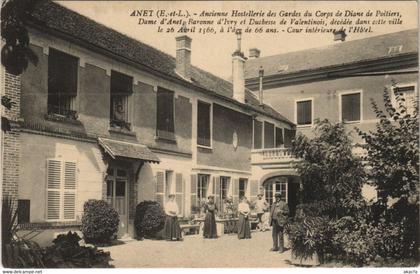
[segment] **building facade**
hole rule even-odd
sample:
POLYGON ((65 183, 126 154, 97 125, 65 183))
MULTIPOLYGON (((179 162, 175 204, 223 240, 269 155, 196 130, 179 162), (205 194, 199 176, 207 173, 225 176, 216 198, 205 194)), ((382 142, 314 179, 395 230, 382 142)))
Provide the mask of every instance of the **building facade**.
MULTIPOLYGON (((352 41, 338 43, 330 46, 264 57, 260 56, 261 52, 257 49, 251 49, 245 67, 246 86, 256 94, 261 94, 262 99, 287 118, 295 123, 298 132, 309 137, 313 136, 313 130, 316 119, 327 119, 333 122, 343 122, 346 129, 354 144, 363 142, 354 129, 356 127, 364 131, 375 130, 375 125, 378 121, 372 107, 372 99, 382 110, 384 106, 383 95, 384 88, 389 88, 392 103, 395 104, 395 92, 401 93, 410 112, 418 101, 418 30, 414 29, 352 41)), ((293 160, 287 149, 266 150, 255 155, 254 168, 268 175, 262 179, 262 183, 270 192, 272 182, 279 182, 287 180, 299 180, 288 167, 293 160)), ((360 155, 364 153, 361 149, 355 146, 354 153, 360 155)), ((375 193, 365 193, 370 196, 375 193)))
MULTIPOLYGON (((37 66, 30 64, 22 75, 14 76, 4 72, 3 93, 14 101, 14 107, 5 113, 12 123, 12 130, 2 135, 3 195, 9 195, 18 200, 19 220, 22 230, 27 229, 37 241, 45 244, 53 238, 54 233, 80 225, 84 202, 90 199, 102 199, 108 201, 120 215, 119 237, 135 234, 133 226, 136 205, 141 201, 154 200, 164 204, 169 194, 175 194, 181 215, 186 217, 197 211, 208 195, 213 194, 220 205, 225 198, 232 196, 236 204, 242 195, 254 199, 261 189, 261 179, 266 175, 253 164, 255 149, 259 154, 265 148, 286 147, 290 145, 295 129, 294 124, 269 106, 262 104, 244 85, 244 57, 238 48, 232 56, 234 76, 231 83, 193 66, 191 62, 192 40, 187 36, 176 37, 177 55, 173 57, 106 27, 50 1, 41 1, 35 9, 27 27, 30 34, 30 46, 38 58, 37 66)), ((283 182, 281 190, 286 196, 288 191, 283 182)))

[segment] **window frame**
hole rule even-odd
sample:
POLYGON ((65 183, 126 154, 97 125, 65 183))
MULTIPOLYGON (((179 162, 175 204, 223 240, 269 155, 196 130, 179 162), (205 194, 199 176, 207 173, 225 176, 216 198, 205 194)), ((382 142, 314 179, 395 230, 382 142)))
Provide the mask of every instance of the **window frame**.
POLYGON ((363 121, 363 90, 361 89, 352 89, 354 90, 350 90, 340 91, 338 92, 339 96, 339 121, 346 124, 362 123, 363 121), (360 94, 360 118, 359 120, 349 121, 343 121, 342 112, 343 112, 342 103, 342 96, 348 95, 352 95, 350 94, 360 94))
POLYGON ((313 97, 309 97, 307 98, 303 98, 295 99, 294 108, 295 106, 294 117, 294 123, 295 123, 297 128, 313 127, 314 123, 314 99, 313 97), (309 124, 298 124, 298 107, 297 107, 299 102, 307 102, 305 101, 310 101, 311 103, 311 123, 309 124))
MULTIPOLYGON (((391 93, 390 97, 392 106, 393 106, 396 110, 398 106, 397 105, 395 93, 395 88, 401 88, 413 86, 414 88, 414 92, 417 98, 417 100, 419 100, 418 93, 418 87, 416 82, 408 82, 406 83, 398 83, 393 86, 391 86, 391 93)), ((409 112, 409 108, 407 108, 407 113, 411 114, 413 114, 409 112)), ((411 108, 413 107, 410 107, 411 111, 413 111, 415 110, 411 108)))
POLYGON ((132 129, 131 124, 133 111, 132 110, 133 106, 132 101, 132 96, 134 92, 134 77, 122 72, 115 70, 111 70, 110 83, 110 111, 109 115, 110 127, 114 128, 118 126, 114 122, 124 123, 126 124, 126 128, 131 131, 132 129), (124 95, 113 95, 112 90, 112 74, 113 72, 117 74, 120 74, 127 77, 127 78, 131 78, 131 93, 124 95), (113 118, 113 109, 112 111, 113 107, 114 109, 112 97, 121 97, 124 105, 125 107, 125 115, 124 120, 118 120, 113 118))
POLYGON ((243 191, 244 195, 242 195, 248 198, 248 199, 251 197, 248 197, 249 179, 247 178, 238 178, 238 198, 241 199, 241 181, 245 182, 245 187, 243 191))
POLYGON ((197 99, 197 126, 196 124, 197 136, 196 143, 197 147, 205 148, 208 149, 212 149, 213 147, 213 103, 202 99, 197 99), (199 123, 199 119, 198 115, 199 115, 198 107, 200 103, 208 105, 210 110, 209 116, 210 120, 210 144, 209 146, 203 145, 198 143, 198 132, 199 128, 198 123, 199 123))
POLYGON ((210 174, 206 174, 201 173, 197 174, 197 191, 196 196, 197 194, 197 203, 200 207, 200 203, 203 201, 205 202, 209 194, 211 177, 210 174), (200 178, 205 178, 203 177, 207 178, 206 185, 207 186, 205 188, 201 186, 200 188, 200 183, 204 183, 202 182, 200 182, 200 178), (201 193, 204 192, 201 190, 205 189, 205 193, 201 193), (200 193, 205 195, 200 195, 200 193))
MULTIPOLYGON (((80 58, 63 50, 52 47, 48 47, 47 73, 47 77, 50 78, 50 64, 51 52, 56 52, 60 54, 66 55, 74 59, 75 59, 76 65, 75 63, 76 69, 76 80, 75 87, 76 91, 74 96, 66 96, 70 99, 69 104, 68 114, 61 114, 59 110, 58 112, 52 111, 50 112, 49 104, 50 90, 50 83, 47 78, 47 114, 50 115, 65 116, 72 119, 77 120, 78 104, 78 94, 80 90, 80 58)), ((57 93, 60 94, 62 93, 57 93)), ((60 101, 59 104, 60 106, 60 101)))
POLYGON ((255 118, 253 119, 252 128, 252 150, 259 150, 264 148, 264 121, 259 120, 255 118), (259 148, 255 148, 255 136, 256 130, 255 123, 257 122, 261 124, 260 130, 261 128, 260 137, 260 143, 261 147, 259 148))
POLYGON ((175 110, 176 103, 175 105, 176 94, 174 90, 169 89, 162 86, 157 86, 156 93, 156 132, 155 139, 160 140, 165 140, 169 141, 176 142, 176 136, 175 138, 176 128, 175 122, 176 118, 176 108, 175 110), (158 98, 159 89, 164 89, 162 90, 168 91, 172 93, 172 105, 173 113, 172 111, 173 121, 173 132, 162 130, 158 128, 159 121, 158 116, 159 111, 158 108, 158 98), (159 134, 159 131, 166 132, 165 136, 159 134))

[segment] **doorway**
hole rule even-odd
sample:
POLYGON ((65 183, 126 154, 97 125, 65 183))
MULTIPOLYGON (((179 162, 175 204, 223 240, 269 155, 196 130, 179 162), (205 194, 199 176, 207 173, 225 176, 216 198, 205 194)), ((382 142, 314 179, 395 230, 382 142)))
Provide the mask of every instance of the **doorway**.
POLYGON ((107 202, 116 210, 119 215, 120 221, 119 223, 118 238, 125 236, 128 232, 128 203, 127 194, 128 178, 128 174, 127 170, 118 168, 109 168, 106 182, 107 186, 107 202))

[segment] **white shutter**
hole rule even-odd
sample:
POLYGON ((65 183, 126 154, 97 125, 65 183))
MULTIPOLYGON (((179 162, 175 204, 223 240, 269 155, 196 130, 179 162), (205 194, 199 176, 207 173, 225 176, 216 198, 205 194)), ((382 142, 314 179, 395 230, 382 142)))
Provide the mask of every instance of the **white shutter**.
POLYGON ((47 220, 60 220, 60 209, 61 179, 61 161, 57 160, 47 160, 47 220))
POLYGON ((179 210, 179 215, 183 216, 184 214, 184 182, 183 178, 182 173, 176 173, 176 177, 175 184, 176 182, 175 188, 176 194, 175 192, 176 198, 176 202, 178 206, 179 210))
POLYGON ((53 159, 47 159, 47 166, 47 220, 51 221, 68 220, 75 220, 76 198, 77 181, 76 176, 77 167, 75 162, 64 161, 53 159))
POLYGON ((67 162, 67 160, 64 164, 64 187, 63 210, 63 216, 65 220, 75 220, 76 196, 76 162, 67 162))
POLYGON ((160 171, 159 171, 157 172, 156 173, 156 201, 161 204, 162 207, 164 207, 165 193, 165 173, 160 171))

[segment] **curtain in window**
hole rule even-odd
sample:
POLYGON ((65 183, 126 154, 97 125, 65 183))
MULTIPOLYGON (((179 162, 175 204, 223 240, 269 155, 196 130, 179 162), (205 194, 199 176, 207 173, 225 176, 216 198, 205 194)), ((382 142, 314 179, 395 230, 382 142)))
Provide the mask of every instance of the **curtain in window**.
POLYGON ((210 111, 211 105, 206 103, 200 102, 198 102, 198 107, 197 112, 198 110, 197 125, 197 144, 205 146, 210 146, 211 144, 211 116, 210 118, 211 109, 210 111))
POLYGON ((300 125, 307 125, 312 123, 312 101, 310 100, 306 101, 303 101, 297 102, 297 124, 300 125))
POLYGON ((264 122, 264 148, 274 148, 274 124, 268 122, 264 122))
POLYGON ((255 120, 254 121, 254 149, 261 149, 262 147, 262 122, 255 120))
POLYGON ((354 94, 350 94, 342 95, 342 120, 345 121, 359 121, 360 119, 360 93, 356 93, 354 94))
POLYGON ((276 149, 277 147, 281 147, 284 143, 283 138, 283 132, 282 128, 275 127, 277 128, 275 128, 276 132, 276 141, 275 145, 276 149))
POLYGON ((158 136, 168 138, 173 138, 174 128, 174 92, 160 87, 159 86, 157 94, 157 132, 158 136))
POLYGON ((48 63, 48 90, 49 94, 59 94, 63 96, 77 96, 77 78, 78 62, 78 58, 56 50, 50 48, 49 52, 48 63))

